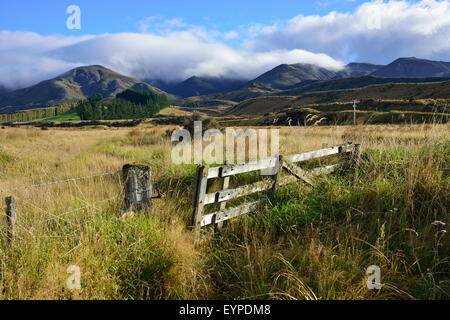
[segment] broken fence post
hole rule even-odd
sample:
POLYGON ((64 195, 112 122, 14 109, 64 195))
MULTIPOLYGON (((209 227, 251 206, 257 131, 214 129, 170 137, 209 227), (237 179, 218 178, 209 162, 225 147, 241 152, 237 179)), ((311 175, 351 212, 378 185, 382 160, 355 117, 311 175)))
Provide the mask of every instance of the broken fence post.
POLYGON ((7 231, 7 238, 10 243, 13 240, 15 232, 15 226, 17 222, 16 207, 16 201, 14 196, 9 196, 5 198, 6 206, 7 231))
POLYGON ((123 176, 125 188, 125 205, 121 212, 122 215, 130 211, 138 211, 144 209, 148 213, 152 207, 152 195, 151 172, 151 166, 128 164, 123 167, 123 176))

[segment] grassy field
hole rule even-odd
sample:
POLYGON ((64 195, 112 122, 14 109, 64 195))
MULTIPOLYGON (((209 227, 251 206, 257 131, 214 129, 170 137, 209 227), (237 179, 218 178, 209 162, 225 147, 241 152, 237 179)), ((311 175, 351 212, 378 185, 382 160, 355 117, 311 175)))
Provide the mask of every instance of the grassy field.
POLYGON ((39 122, 52 122, 71 121, 79 121, 81 120, 79 116, 76 111, 75 111, 68 113, 50 118, 43 119, 38 121, 39 122))
POLYGON ((291 185, 280 190, 278 197, 264 208, 231 222, 220 241, 215 241, 211 229, 205 229, 198 242, 189 227, 193 182, 196 168, 192 165, 177 166, 172 164, 170 156, 172 146, 166 132, 174 127, 135 129, 94 129, 72 130, 0 129, 0 190, 72 177, 81 177, 103 172, 118 172, 107 176, 37 188, 0 193, 2 197, 13 194, 17 197, 18 224, 14 243, 7 244, 4 201, 0 201, 0 299, 450 299, 450 252, 448 230, 449 220, 450 124, 440 125, 391 125, 308 127, 280 127, 280 154, 290 154, 322 148, 323 144, 336 145, 349 141, 362 144, 362 153, 357 166, 347 173, 318 178, 315 188, 302 184, 291 185), (154 191, 165 196, 156 200, 150 217, 142 215, 120 219, 115 217, 122 204, 120 169, 130 161, 152 166, 154 191), (378 291, 367 290, 365 270, 371 265, 380 265, 383 287, 378 291), (66 289, 67 269, 71 264, 81 267, 82 290, 70 291, 66 289))
MULTIPOLYGON (((73 111, 68 113, 53 117, 40 120, 37 121, 40 122, 64 122, 77 121, 81 121, 80 117, 77 113, 77 111, 73 111)), ((172 107, 170 108, 166 108, 162 110, 162 111, 158 113, 159 115, 168 116, 185 116, 190 114, 189 112, 183 111, 178 108, 172 107)))

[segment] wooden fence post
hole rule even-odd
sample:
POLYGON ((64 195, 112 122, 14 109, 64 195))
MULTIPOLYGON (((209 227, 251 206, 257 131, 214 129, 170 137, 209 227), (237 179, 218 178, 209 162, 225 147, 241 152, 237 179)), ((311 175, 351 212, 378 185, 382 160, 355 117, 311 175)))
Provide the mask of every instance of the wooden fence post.
POLYGON ((352 166, 356 166, 358 162, 360 155, 361 149, 361 145, 359 144, 355 144, 353 150, 351 154, 351 164, 352 166))
POLYGON ((275 197, 278 192, 280 185, 280 177, 283 166, 283 156, 281 155, 279 155, 275 167, 276 172, 273 177, 273 180, 272 195, 274 199, 275 197))
POLYGON ((15 226, 17 222, 16 207, 16 201, 14 196, 9 196, 5 198, 6 206, 7 231, 7 238, 10 243, 13 240, 15 232, 15 226))
POLYGON ((194 198, 193 205, 193 211, 191 223, 196 229, 198 233, 201 228, 201 220, 203 212, 204 206, 204 201, 206 193, 207 187, 207 178, 205 174, 205 166, 200 165, 197 169, 195 184, 194 198))
POLYGON ((151 172, 151 167, 142 165, 132 165, 128 164, 123 167, 123 176, 125 187, 125 206, 122 210, 122 214, 123 214, 129 211, 145 209, 146 213, 148 214, 152 207, 152 195, 151 172))
POLYGON ((299 179, 314 185, 312 178, 318 175, 332 173, 347 167, 353 160, 359 157, 360 145, 348 144, 287 156, 280 155, 253 163, 237 165, 225 165, 211 168, 202 166, 197 167, 193 199, 193 209, 191 221, 191 226, 195 227, 198 239, 200 228, 213 224, 216 240, 219 234, 220 224, 237 217, 255 210, 260 205, 267 202, 268 198, 274 201, 281 186, 299 179), (261 169, 261 176, 269 176, 270 178, 248 185, 230 188, 230 177, 249 172, 253 172, 261 169), (327 165, 304 171, 294 163, 303 162, 324 157, 341 154, 340 158, 345 155, 345 160, 332 165, 327 165), (272 191, 272 194, 262 200, 226 209, 227 205, 233 200, 264 191, 272 191), (222 190, 206 193, 209 179, 220 179, 222 183, 222 190), (212 213, 204 213, 205 207, 211 204, 220 204, 220 209, 212 213), (283 169, 289 172, 290 176, 283 176, 283 169))
POLYGON ((201 182, 201 178, 203 175, 204 166, 198 166, 196 172, 196 176, 194 182, 193 203, 193 210, 191 220, 191 226, 195 226, 196 224, 197 210, 199 203, 199 191, 201 182))
MULTIPOLYGON (((215 234, 215 237, 218 238, 220 234, 220 230, 224 228, 227 223, 227 221, 218 223, 217 225, 215 222, 215 216, 213 221, 215 234)), ((223 169, 222 167, 222 172, 220 172, 220 176, 222 180, 222 190, 224 191, 228 189, 229 188, 230 176, 224 177, 223 176, 223 169)), ((220 203, 220 211, 225 211, 227 202, 225 201, 220 203)), ((231 162, 226 160, 225 165, 227 166, 231 164, 231 162)))

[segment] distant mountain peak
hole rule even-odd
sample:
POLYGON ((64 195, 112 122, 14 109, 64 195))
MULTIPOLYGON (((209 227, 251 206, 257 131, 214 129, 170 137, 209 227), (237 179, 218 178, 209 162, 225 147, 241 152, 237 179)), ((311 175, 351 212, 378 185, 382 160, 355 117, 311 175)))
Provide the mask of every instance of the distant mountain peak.
MULTIPOLYGON (((198 96, 206 96, 205 100, 218 97, 222 100, 239 101, 258 96, 275 94, 288 90, 294 92, 305 89, 309 85, 315 83, 321 88, 331 84, 321 84, 317 82, 338 79, 350 79, 339 84, 342 90, 345 86, 358 87, 358 83, 378 82, 378 79, 367 79, 363 77, 406 79, 441 78, 450 78, 450 62, 435 61, 411 57, 402 57, 385 66, 371 63, 352 62, 339 71, 331 70, 312 64, 305 63, 287 64, 281 64, 261 75, 252 81, 219 77, 193 76, 179 83, 168 82, 162 79, 154 79, 144 82, 118 73, 101 65, 82 66, 72 69, 57 77, 37 84, 27 88, 13 91, 0 87, 0 113, 17 111, 18 110, 51 106, 80 100, 98 93, 102 94, 105 98, 112 97, 119 92, 129 88, 164 93, 159 88, 183 98, 198 96)), ((174 101, 176 97, 168 95, 170 101, 174 101)))
MULTIPOLYGON (((11 112, 19 110, 59 105, 78 101, 86 98, 98 93, 103 95, 106 98, 115 97, 116 94, 129 88, 154 92, 157 93, 163 93, 165 92, 146 83, 133 78, 122 75, 114 71, 99 65, 93 65, 91 66, 81 66, 70 70, 52 79, 46 80, 30 87, 5 93, 0 102, 0 112, 11 112)), ((168 95, 169 99, 173 100, 175 97, 168 95)))
POLYGON ((382 65, 372 63, 364 62, 352 62, 348 64, 347 63, 347 67, 354 66, 376 66, 380 67, 384 65, 382 65))
POLYGON ((384 66, 375 64, 371 63, 367 63, 354 62, 347 64, 344 68, 344 69, 336 73, 336 75, 334 79, 346 78, 355 77, 360 77, 367 76, 378 70, 380 68, 384 66))
POLYGON ((417 57, 403 57, 405 58, 400 58, 374 72, 373 76, 390 77, 418 78, 435 77, 450 77, 450 62, 437 61, 415 58, 417 57))
POLYGON ((163 88, 168 92, 178 96, 184 98, 201 95, 206 95, 210 94, 227 92, 240 89, 247 84, 247 80, 234 79, 230 79, 221 77, 207 77, 193 76, 177 84, 167 85, 163 88))
POLYGON ((335 76, 335 72, 329 70, 313 64, 298 63, 294 64, 282 64, 267 72, 257 78, 251 82, 251 86, 257 83, 266 85, 275 89, 284 89, 300 83, 307 80, 326 80, 331 79, 335 76))

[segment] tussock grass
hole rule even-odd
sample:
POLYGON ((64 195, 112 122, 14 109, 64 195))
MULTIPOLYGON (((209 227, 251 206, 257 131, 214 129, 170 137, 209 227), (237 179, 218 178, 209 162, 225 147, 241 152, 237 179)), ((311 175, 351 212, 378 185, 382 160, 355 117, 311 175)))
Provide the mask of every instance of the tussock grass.
MULTIPOLYGON (((276 199, 260 210, 230 222, 220 242, 214 241, 211 229, 204 230, 198 242, 189 227, 195 165, 174 166, 170 158, 172 145, 166 132, 173 127, 105 130, 48 130, 0 129, 0 190, 42 182, 120 170, 123 164, 133 162, 152 165, 154 192, 163 195, 163 199, 154 201, 154 209, 149 217, 142 215, 120 219, 115 216, 121 206, 120 174, 34 189, 16 190, 19 223, 14 243, 8 245, 5 232, 4 200, 0 202, 0 299, 263 299, 448 299, 450 259, 447 229, 450 222, 448 212, 450 146, 448 125, 385 125, 345 127, 280 127, 280 154, 293 154, 352 141, 362 144, 363 150, 357 166, 346 173, 320 178, 315 188, 300 184, 282 188, 276 199), (365 284, 367 267, 375 264, 381 267, 383 288, 378 292, 368 290, 365 284), (78 264, 82 272, 82 290, 73 292, 66 289, 67 267, 78 264)), ((242 176, 232 183, 245 182, 253 177, 242 176)))
POLYGON ((378 131, 376 127, 350 128, 344 130, 344 136, 352 135, 360 139, 365 147, 357 167, 347 174, 322 177, 315 189, 302 185, 292 185, 281 190, 275 203, 241 221, 232 222, 230 237, 224 238, 220 244, 209 248, 210 264, 213 282, 222 298, 317 299, 449 299, 449 280, 450 254, 448 237, 445 231, 450 221, 448 214, 449 202, 449 180, 445 169, 449 166, 450 142, 447 135, 434 126, 415 127, 413 132, 400 127, 394 132, 383 126, 384 131, 378 131), (365 269, 371 265, 377 265, 381 267, 383 288, 378 293, 368 290, 365 284, 365 269))

